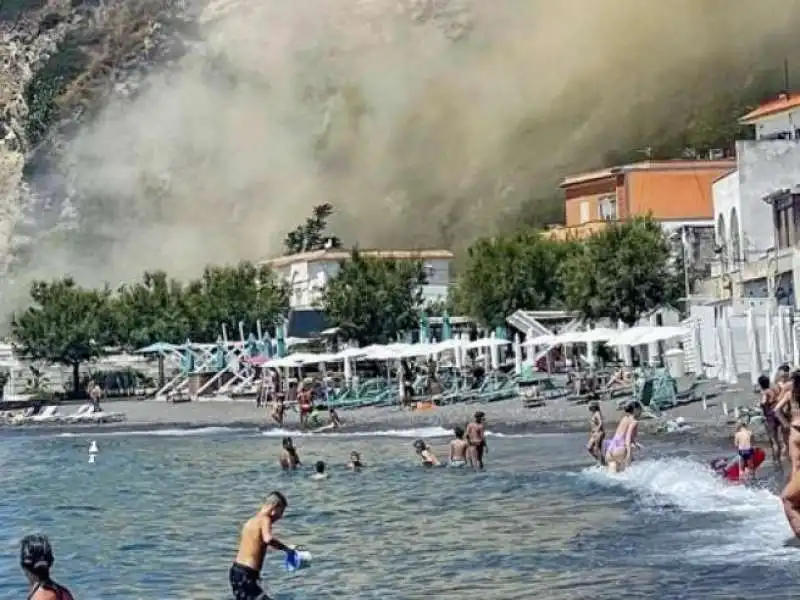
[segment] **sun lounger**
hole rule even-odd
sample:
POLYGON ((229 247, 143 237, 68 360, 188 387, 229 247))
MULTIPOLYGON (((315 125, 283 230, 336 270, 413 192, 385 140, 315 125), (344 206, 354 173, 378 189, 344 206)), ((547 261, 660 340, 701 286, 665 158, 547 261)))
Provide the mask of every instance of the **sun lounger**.
POLYGON ((62 418, 66 422, 73 422, 87 415, 92 412, 93 406, 90 404, 84 404, 77 409, 74 413, 66 415, 62 418))
POLYGON ((57 406, 51 405, 44 408, 41 413, 29 415, 30 416, 18 416, 11 422, 16 425, 33 424, 55 423, 60 418, 57 414, 57 406))

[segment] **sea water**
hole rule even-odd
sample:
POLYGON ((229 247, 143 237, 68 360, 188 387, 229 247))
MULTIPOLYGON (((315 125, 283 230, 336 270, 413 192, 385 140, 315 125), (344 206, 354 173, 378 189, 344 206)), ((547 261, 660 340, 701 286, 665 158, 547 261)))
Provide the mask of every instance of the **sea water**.
POLYGON ((486 600, 610 598, 789 598, 800 583, 800 551, 782 546, 789 534, 775 492, 780 482, 767 463, 763 469, 763 487, 728 486, 714 477, 704 465, 717 451, 710 447, 649 440, 636 465, 618 477, 589 466, 582 435, 490 436, 486 471, 419 468, 410 443, 425 435, 443 457, 447 440, 434 438, 444 430, 382 432, 374 434, 293 436, 304 464, 326 460, 331 476, 327 481, 312 481, 309 470, 283 475, 276 465, 282 431, 264 435, 255 431, 215 428, 202 430, 71 434, 0 434, 0 600, 24 598, 26 584, 18 566, 18 541, 24 534, 39 531, 48 534, 56 551, 55 578, 69 585, 79 600, 230 599, 226 573, 236 552, 240 527, 271 489, 287 494, 290 505, 275 531, 286 543, 299 544, 314 554, 313 567, 292 574, 284 572, 280 553, 269 554, 264 566, 264 583, 275 599, 389 599, 478 597, 486 600), (344 469, 352 449, 360 452, 367 467, 358 474, 344 469), (86 462, 88 440, 97 438, 102 451, 93 465, 86 462))

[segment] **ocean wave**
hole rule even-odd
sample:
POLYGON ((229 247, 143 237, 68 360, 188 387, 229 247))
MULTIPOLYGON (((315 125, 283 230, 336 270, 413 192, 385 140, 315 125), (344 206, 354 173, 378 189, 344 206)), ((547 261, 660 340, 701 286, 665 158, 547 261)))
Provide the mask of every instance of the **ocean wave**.
MULTIPOLYGON (((432 438, 449 437, 453 435, 453 429, 436 426, 428 426, 416 428, 399 429, 352 431, 328 431, 317 430, 306 432, 287 430, 279 428, 262 431, 262 435, 270 437, 282 437, 286 436, 297 437, 316 437, 323 436, 346 437, 387 437, 410 438, 432 438)), ((487 437, 510 438, 534 437, 534 434, 508 434, 486 431, 487 437)))
MULTIPOLYGON (((769 490, 753 486, 735 485, 722 480, 705 464, 694 460, 677 458, 637 461, 622 473, 612 474, 603 468, 591 467, 580 474, 601 485, 622 488, 634 494, 643 506, 657 510, 667 506, 687 513, 724 514, 731 518, 723 529, 707 532, 709 544, 698 550, 688 551, 698 562, 717 563, 741 563, 742 557, 747 556, 749 561, 768 561, 783 560, 795 562, 800 560, 800 553, 783 545, 793 535, 786 521, 779 498, 769 490)), ((702 538, 704 532, 697 532, 696 537, 702 538)))
POLYGON ((186 428, 150 429, 134 430, 100 431, 96 430, 89 432, 63 432, 55 436, 68 438, 75 437, 116 437, 139 436, 151 436, 178 437, 212 435, 239 433, 254 433, 254 428, 214 426, 212 427, 186 428))

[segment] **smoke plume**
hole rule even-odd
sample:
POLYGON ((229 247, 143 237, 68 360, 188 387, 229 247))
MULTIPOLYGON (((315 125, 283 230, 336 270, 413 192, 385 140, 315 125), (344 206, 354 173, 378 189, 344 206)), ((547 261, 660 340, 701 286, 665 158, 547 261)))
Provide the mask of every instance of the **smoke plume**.
POLYGON ((280 252, 283 234, 303 220, 313 205, 328 201, 338 209, 331 229, 347 243, 368 247, 462 247, 473 238, 516 225, 522 211, 557 194, 556 184, 566 173, 600 166, 606 150, 644 146, 660 132, 684 126, 697 106, 720 94, 736 94, 758 72, 774 70, 779 91, 784 57, 799 48, 800 2, 796 0, 559 0, 302 0, 218 0, 203 7, 200 42, 175 66, 150 76, 141 95, 112 102, 71 140, 67 164, 59 165, 83 200, 81 229, 65 234, 81 241, 59 249, 43 247, 30 262, 38 274, 61 275, 64 268, 96 281, 133 278, 146 268, 162 268, 178 276, 195 275, 205 264, 270 257, 280 252))

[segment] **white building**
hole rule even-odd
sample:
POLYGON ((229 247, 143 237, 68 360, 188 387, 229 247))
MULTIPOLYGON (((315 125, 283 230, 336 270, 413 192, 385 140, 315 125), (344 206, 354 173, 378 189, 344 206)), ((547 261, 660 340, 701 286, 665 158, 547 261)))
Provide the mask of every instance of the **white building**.
MULTIPOLYGON (((716 243, 719 259, 712 270, 712 279, 706 287, 706 293, 718 300, 737 300, 767 298, 767 274, 776 279, 774 287, 780 287, 782 278, 791 277, 794 250, 790 248, 776 250, 775 227, 772 206, 764 200, 779 190, 795 188, 800 182, 800 132, 795 124, 800 124, 800 95, 783 94, 776 99, 765 103, 743 117, 740 123, 755 126, 756 140, 736 142, 736 168, 713 182, 712 193, 714 206, 716 243)), ((785 282, 783 286, 794 287, 785 282)))
MULTIPOLYGON (((327 283, 337 275, 341 262, 350 259, 350 251, 342 250, 321 250, 285 256, 267 260, 262 263, 274 269, 290 287, 290 308, 295 309, 304 309, 315 308, 327 283)), ((423 262, 427 277, 427 284, 422 287, 425 303, 444 301, 447 297, 451 281, 450 267, 454 257, 452 252, 445 250, 359 250, 361 256, 390 260, 410 260, 423 262)))

